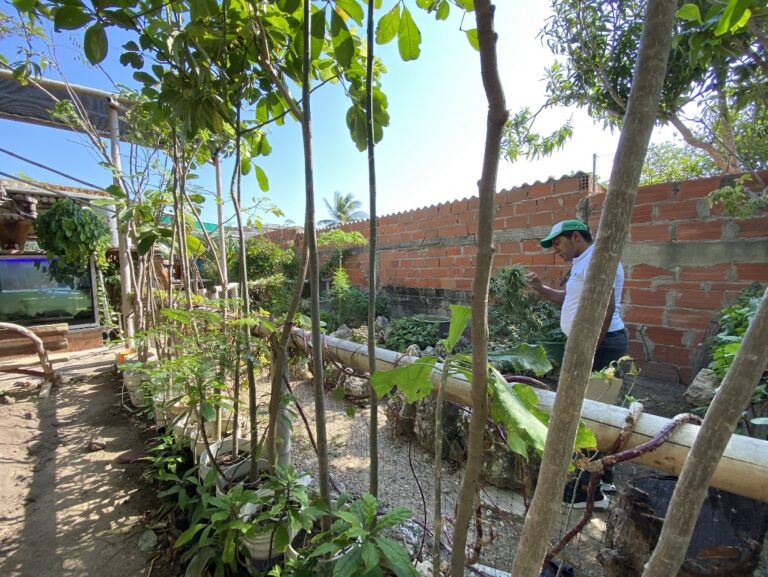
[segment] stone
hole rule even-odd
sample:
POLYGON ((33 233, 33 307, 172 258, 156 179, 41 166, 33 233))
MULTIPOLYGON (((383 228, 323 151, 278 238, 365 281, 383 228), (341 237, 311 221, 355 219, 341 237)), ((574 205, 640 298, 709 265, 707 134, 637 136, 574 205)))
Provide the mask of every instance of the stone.
POLYGON ((344 384, 347 378, 347 373, 337 364, 330 362, 325 362, 323 372, 324 384, 327 389, 333 389, 344 384))
POLYGON ((149 453, 139 450, 129 450, 116 457, 115 461, 121 464, 128 464, 133 463, 142 459, 149 456, 149 453))
POLYGON ((426 357, 427 356, 435 356, 436 354, 434 347, 428 346, 422 351, 422 355, 426 357))
POLYGON ((374 332, 375 338, 377 342, 383 342, 385 339, 386 333, 389 326, 389 322, 387 318, 383 316, 377 316, 374 322, 374 332))
POLYGON ((352 333, 352 329, 350 329, 347 325, 343 324, 332 334, 333 337, 344 340, 348 340, 352 333))
POLYGON ((0 395, 0 404, 5 405, 10 405, 15 404, 16 401, 14 397, 7 395, 0 395))
POLYGON ((33 416, 32 412, 27 412, 23 414, 23 419, 30 420, 34 417, 33 416))
POLYGON ((692 406, 699 407, 707 407, 714 397, 720 381, 715 372, 707 368, 702 368, 684 393, 685 398, 692 406))
POLYGON ((103 450, 106 448, 106 443, 100 439, 94 438, 89 441, 88 448, 88 452, 95 452, 103 450))
POLYGON ((344 391, 346 396, 357 398, 369 398, 371 391, 370 385, 368 380, 363 378, 352 376, 347 376, 344 382, 344 391))
POLYGON ((420 347, 416 344, 412 344, 407 347, 407 348, 405 352, 405 355, 416 357, 421 357, 422 353, 420 347))

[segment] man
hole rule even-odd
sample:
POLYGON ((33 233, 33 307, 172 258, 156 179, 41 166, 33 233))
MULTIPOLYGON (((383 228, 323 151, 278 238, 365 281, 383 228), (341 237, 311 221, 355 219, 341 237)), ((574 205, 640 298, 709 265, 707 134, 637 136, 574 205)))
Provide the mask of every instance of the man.
MULTIPOLYGON (((568 262, 572 262, 572 268, 561 284, 562 290, 544 285, 536 273, 528 272, 526 276, 530 286, 544 298, 561 306, 561 330, 567 337, 571 332, 579 302, 582 297, 586 276, 593 252, 593 240, 588 228, 585 224, 577 220, 567 220, 555 224, 548 235, 539 242, 543 248, 553 248, 556 255, 568 262)), ((621 307, 620 300, 624 282, 623 266, 619 264, 614 282, 613 291, 599 337, 592 368, 594 370, 601 370, 627 353, 628 342, 624 324, 621 317, 621 307)))
MULTIPOLYGON (((571 270, 561 283, 562 289, 557 289, 544 285, 536 273, 530 272, 526 275, 530 286, 544 298, 561 306, 561 330, 567 337, 571 333, 579 302, 582 297, 587 273, 593 252, 593 240, 588 228, 583 222, 576 220, 566 220, 555 224, 548 235, 539 242, 543 248, 553 248, 556 255, 568 262, 572 262, 571 270)), ((601 330, 591 370, 601 370, 627 353, 628 343, 624 324, 621 317, 621 306, 620 302, 624 281, 623 266, 619 263, 615 278, 611 296, 601 330)), ((588 475, 582 482, 571 481, 566 487, 564 502, 571 504, 576 508, 584 508, 586 504, 586 488, 588 481, 588 475)), ((596 490, 594 508, 607 508, 608 500, 602 492, 615 492, 612 469, 607 469, 603 472, 600 489, 596 490)))

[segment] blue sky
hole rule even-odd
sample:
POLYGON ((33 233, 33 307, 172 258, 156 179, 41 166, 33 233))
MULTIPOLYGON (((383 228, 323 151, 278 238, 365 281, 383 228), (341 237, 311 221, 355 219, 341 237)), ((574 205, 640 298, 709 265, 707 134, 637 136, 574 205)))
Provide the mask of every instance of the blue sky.
MULTIPOLYGON (((382 83, 389 102, 390 124, 376 149, 379 216, 476 195, 482 160, 487 105, 481 82, 478 53, 470 47, 462 30, 461 15, 455 9, 447 22, 437 22, 417 8, 411 10, 422 32, 422 53, 418 60, 404 63, 397 54, 395 44, 375 48, 389 70, 382 83)), ((541 0, 507 0, 497 3, 498 58, 508 108, 513 112, 526 105, 537 110, 544 98, 544 69, 554 57, 536 36, 549 13, 548 3, 541 0)), ((325 86, 313 96, 315 194, 318 220, 328 217, 322 198, 332 199, 334 191, 351 193, 368 208, 367 154, 358 152, 349 136, 344 117, 348 106, 341 86, 325 86)), ((545 111, 536 127, 545 133, 572 117, 575 131, 574 138, 552 157, 534 162, 523 159, 513 164, 502 160, 497 183, 499 190, 576 171, 592 171, 592 154, 598 154, 598 176, 608 179, 618 135, 603 130, 589 119, 585 111, 575 110, 545 111)), ((111 178, 82 138, 70 132, 0 119, 1 146, 89 182, 106 186, 111 178)), ((258 162, 269 176, 270 190, 266 195, 285 212, 285 218, 265 217, 264 221, 304 223, 304 180, 300 125, 289 120, 284 126, 271 128, 272 154, 258 162)), ((115 87, 104 73, 85 64, 79 53, 79 38, 55 34, 56 51, 68 82, 111 91, 115 87)), ((43 181, 77 185, 5 155, 0 155, 0 170, 13 174, 22 173, 43 181)), ((113 81, 135 86, 130 70, 117 63, 116 42, 103 66, 113 81)), ((252 175, 243 180, 244 199, 264 196, 252 175)), ((212 191, 215 187, 213 167, 201 170, 198 184, 212 191)), ((0 51, 12 60, 16 43, 7 39, 0 41, 0 51)), ((206 221, 215 222, 215 204, 208 201, 203 216, 206 221)), ((475 28, 474 15, 466 15, 462 28, 475 28)), ((231 166, 225 164, 224 181, 229 182, 231 166)), ((384 0, 384 11, 394 3, 384 0)), ((233 212, 228 202, 225 212, 233 212)))

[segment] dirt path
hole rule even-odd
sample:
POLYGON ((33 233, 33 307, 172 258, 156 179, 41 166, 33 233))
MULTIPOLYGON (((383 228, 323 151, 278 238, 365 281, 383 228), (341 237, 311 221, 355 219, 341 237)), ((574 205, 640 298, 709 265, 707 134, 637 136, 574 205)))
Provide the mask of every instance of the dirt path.
POLYGON ((141 479, 145 463, 117 464, 116 457, 127 450, 144 448, 144 435, 119 405, 120 382, 112 370, 113 354, 107 351, 81 353, 64 365, 57 365, 64 376, 64 383, 47 399, 38 400, 37 384, 42 380, 0 373, 0 390, 9 404, 0 405, 0 572, 4 576, 39 577, 91 576, 96 577, 122 577, 147 575, 153 552, 141 552, 137 540, 144 530, 142 520, 156 505, 153 489, 141 479), (91 450, 91 441, 104 444, 102 450, 91 450))

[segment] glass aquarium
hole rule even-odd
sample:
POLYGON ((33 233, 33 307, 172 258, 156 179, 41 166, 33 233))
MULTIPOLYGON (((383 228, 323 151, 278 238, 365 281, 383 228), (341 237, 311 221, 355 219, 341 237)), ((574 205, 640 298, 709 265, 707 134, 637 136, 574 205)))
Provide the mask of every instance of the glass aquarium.
POLYGON ((96 319, 91 271, 78 275, 69 275, 51 268, 51 263, 43 256, 0 256, 0 321, 26 325, 66 322, 72 325, 95 324, 96 319))

